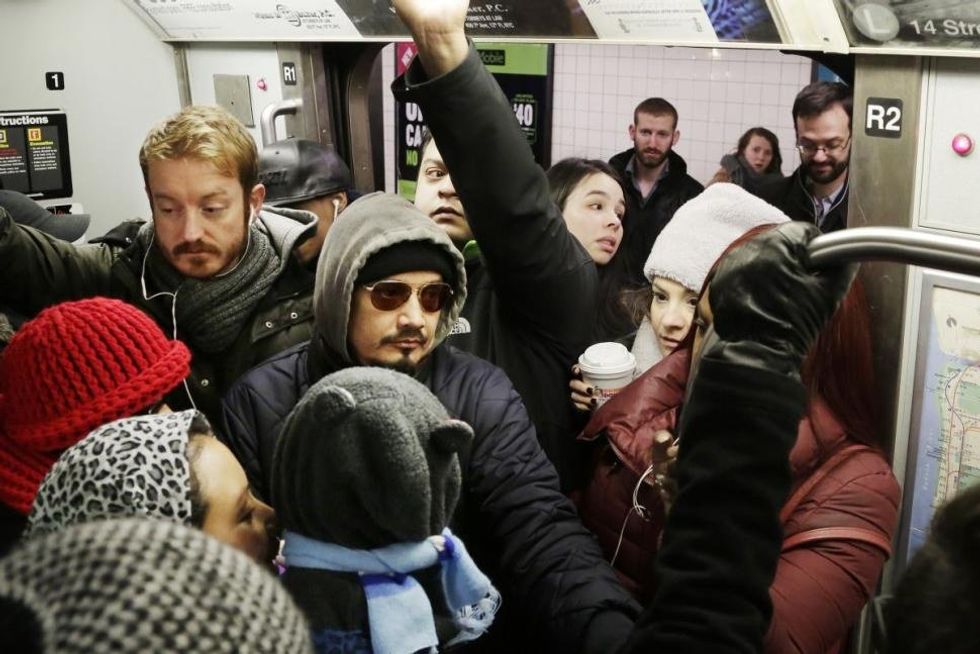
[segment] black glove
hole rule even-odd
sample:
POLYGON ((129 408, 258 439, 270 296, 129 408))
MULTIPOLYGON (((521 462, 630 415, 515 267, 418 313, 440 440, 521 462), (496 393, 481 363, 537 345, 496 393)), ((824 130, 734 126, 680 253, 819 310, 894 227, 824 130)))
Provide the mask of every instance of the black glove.
POLYGON ((712 354, 747 365, 773 370, 798 378, 801 364, 820 331, 848 290, 857 270, 857 266, 836 267, 812 271, 807 268, 807 244, 821 232, 813 225, 797 221, 791 221, 752 239, 726 256, 710 285, 709 296, 716 339, 708 339, 705 344, 705 356, 712 354))

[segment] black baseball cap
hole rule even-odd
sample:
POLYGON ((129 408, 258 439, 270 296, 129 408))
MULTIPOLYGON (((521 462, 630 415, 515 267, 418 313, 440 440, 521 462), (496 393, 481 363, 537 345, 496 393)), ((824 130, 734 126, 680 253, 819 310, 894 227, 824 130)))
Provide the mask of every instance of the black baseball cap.
POLYGON ((348 189, 352 184, 351 174, 348 166, 334 150, 314 141, 299 139, 291 139, 272 143, 259 152, 259 180, 266 188, 265 203, 274 206, 287 206, 348 189))
POLYGON ((71 242, 75 241, 82 237, 90 224, 91 218, 88 214, 53 214, 27 196, 16 191, 0 189, 0 207, 4 208, 9 212, 16 223, 37 229, 56 238, 71 242))

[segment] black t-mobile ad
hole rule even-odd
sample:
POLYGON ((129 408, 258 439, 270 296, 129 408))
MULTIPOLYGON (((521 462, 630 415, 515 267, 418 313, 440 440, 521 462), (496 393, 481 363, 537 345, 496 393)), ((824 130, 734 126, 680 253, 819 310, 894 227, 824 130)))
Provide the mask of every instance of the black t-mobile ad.
MULTIPOLYGON (((546 170, 550 165, 551 153, 551 123, 553 87, 553 47, 547 44, 499 43, 478 43, 477 47, 482 59, 510 101, 516 118, 527 138, 536 161, 546 170)), ((421 156, 420 148, 425 120, 417 104, 395 102, 395 144, 397 191, 403 196, 413 200, 421 156)), ((410 63, 414 52, 414 44, 396 44, 396 73, 401 75, 410 63)))

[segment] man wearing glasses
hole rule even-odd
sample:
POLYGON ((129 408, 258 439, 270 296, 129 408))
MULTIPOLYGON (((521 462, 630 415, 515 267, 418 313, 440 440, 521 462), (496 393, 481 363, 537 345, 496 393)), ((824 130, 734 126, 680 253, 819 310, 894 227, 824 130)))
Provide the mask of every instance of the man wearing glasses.
POLYGON ((542 450, 522 400, 503 371, 488 362, 444 344, 466 300, 466 274, 463 257, 440 226, 401 197, 376 193, 353 202, 331 227, 318 260, 314 294, 315 331, 312 341, 284 352, 249 372, 231 388, 224 402, 225 440, 245 469, 256 494, 268 498, 274 450, 286 416, 312 384, 332 371, 357 366, 382 366, 410 374, 427 386, 453 416, 470 424, 476 434, 470 451, 461 455, 462 498, 450 525, 503 595, 503 605, 492 630, 479 641, 489 651, 515 651, 498 639, 516 638, 534 652, 540 639, 553 652, 603 652, 626 636, 639 610, 604 561, 596 540, 581 524, 570 501, 560 492, 557 472, 542 450))
POLYGON ((845 228, 847 224, 848 174, 851 140, 852 90, 842 83, 816 82, 807 86, 797 95, 792 110, 801 164, 790 177, 749 189, 763 199, 776 206, 792 218, 814 223, 825 233, 845 228))

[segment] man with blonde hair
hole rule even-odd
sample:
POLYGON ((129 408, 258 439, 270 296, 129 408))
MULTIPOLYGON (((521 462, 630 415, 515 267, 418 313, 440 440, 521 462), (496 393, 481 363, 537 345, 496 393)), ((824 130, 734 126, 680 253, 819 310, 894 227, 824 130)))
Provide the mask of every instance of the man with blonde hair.
POLYGON ((312 332, 312 303, 313 277, 293 254, 295 249, 315 232, 314 217, 306 212, 262 209, 266 190, 258 180, 258 157, 255 143, 240 122, 220 107, 189 106, 151 129, 138 153, 153 221, 135 225, 126 239, 76 246, 48 237, 32 228, 18 225, 0 208, 0 301, 30 315, 61 301, 99 295, 117 297, 135 305, 153 317, 166 332, 185 342, 193 352, 192 373, 185 386, 167 398, 170 405, 179 410, 193 405, 217 420, 221 394, 245 371, 282 350, 309 339, 312 332))

